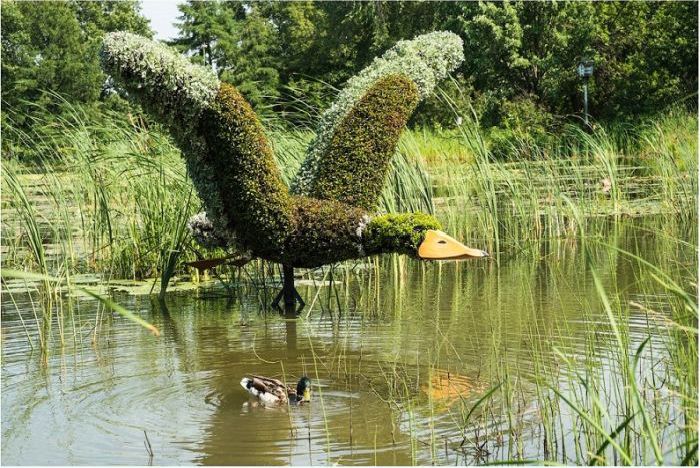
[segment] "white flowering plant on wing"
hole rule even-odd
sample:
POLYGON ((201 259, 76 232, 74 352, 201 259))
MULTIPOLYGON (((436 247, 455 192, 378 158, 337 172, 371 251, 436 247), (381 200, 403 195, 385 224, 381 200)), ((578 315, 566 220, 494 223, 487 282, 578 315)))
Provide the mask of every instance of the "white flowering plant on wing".
POLYGON ((100 54, 102 66, 109 74, 119 77, 129 92, 141 94, 143 103, 167 118, 169 113, 173 113, 171 122, 176 122, 175 117, 185 117, 187 122, 192 123, 214 99, 218 91, 220 83, 214 71, 193 63, 187 58, 166 45, 128 32, 114 32, 106 35, 100 54))
POLYGON ((380 78, 393 74, 402 74, 408 76, 417 86, 421 99, 430 96, 438 82, 445 78, 464 61, 463 40, 456 34, 445 31, 438 31, 419 36, 411 40, 404 40, 397 43, 380 57, 375 58, 371 64, 349 80, 332 105, 322 114, 316 136, 308 146, 306 157, 292 185, 292 189, 296 194, 307 195, 319 161, 327 150, 336 128, 370 87, 380 78))

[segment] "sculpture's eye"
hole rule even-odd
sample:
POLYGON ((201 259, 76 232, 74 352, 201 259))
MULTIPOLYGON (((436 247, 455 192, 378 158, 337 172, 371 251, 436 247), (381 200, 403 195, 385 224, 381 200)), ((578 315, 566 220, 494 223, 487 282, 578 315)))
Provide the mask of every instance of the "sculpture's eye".
POLYGON ((447 241, 443 240, 438 241, 439 244, 447 244, 447 241))

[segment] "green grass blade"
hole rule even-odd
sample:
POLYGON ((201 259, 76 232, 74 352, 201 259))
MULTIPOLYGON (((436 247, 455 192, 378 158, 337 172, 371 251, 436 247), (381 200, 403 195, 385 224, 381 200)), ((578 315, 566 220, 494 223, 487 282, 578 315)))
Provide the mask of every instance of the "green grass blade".
POLYGON ((146 321, 142 319, 127 309, 108 298, 102 296, 86 288, 77 288, 97 300, 110 309, 127 319, 149 330, 153 335, 158 336, 160 335, 158 328, 146 321))
POLYGON ((601 436, 605 438, 612 447, 615 448, 622 459, 629 465, 633 464, 632 460, 629 454, 611 437, 609 433, 594 420, 584 411, 566 397, 556 388, 550 385, 549 388, 571 408, 583 419, 595 429, 601 436))
MULTIPOLYGON (((112 310, 127 319, 145 328, 156 336, 160 335, 158 328, 146 321, 142 319, 130 311, 110 299, 104 297, 86 288, 75 286, 75 288, 96 299, 108 308, 112 310)), ((60 279, 47 275, 10 269, 1 269, 0 274, 3 278, 13 278, 29 280, 54 282, 56 283, 60 282, 60 279)))
POLYGON ((487 392, 472 406, 464 420, 464 424, 466 425, 474 411, 486 400, 502 386, 502 383, 500 383, 493 387, 487 392))
MULTIPOLYGON (((598 464, 597 460, 603 453, 610 443, 607 438, 601 445, 596 452, 595 455, 590 458, 587 463, 589 465, 594 465, 598 464)), ((609 439, 614 440, 617 435, 634 419, 637 413, 634 413, 626 419, 613 431, 609 435, 609 439)))
POLYGON ((679 465, 683 466, 697 466, 697 461, 698 443, 696 443, 693 447, 686 455, 679 465))

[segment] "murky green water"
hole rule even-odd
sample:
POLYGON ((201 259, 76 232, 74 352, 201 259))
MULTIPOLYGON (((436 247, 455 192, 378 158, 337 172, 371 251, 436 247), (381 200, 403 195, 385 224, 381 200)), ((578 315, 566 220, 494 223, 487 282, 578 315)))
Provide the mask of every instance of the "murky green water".
MULTIPOLYGON (((581 363, 582 372, 593 376, 612 415, 623 405, 615 383, 621 378, 607 320, 577 241, 556 241, 526 252, 503 252, 499 266, 494 260, 431 265, 407 259, 383 262, 380 269, 362 269, 334 286, 301 285, 300 292, 313 306, 294 319, 260 307, 276 292, 243 288, 225 298, 221 289, 174 293, 162 304, 150 296, 114 295, 118 302, 139 313, 162 331, 160 338, 82 298, 74 302, 74 313, 66 315, 64 347, 56 336, 47 367, 30 348, 18 311, 33 337, 33 304, 29 294, 4 292, 2 302, 2 464, 330 464, 472 464, 520 458, 580 463, 581 436, 570 409, 560 404, 552 423, 537 379, 550 379, 562 392, 573 391, 571 370, 562 364, 562 356, 581 363), (238 383, 247 372, 294 380, 305 374, 313 379, 314 399, 308 406, 270 409, 255 405, 238 383), (500 382, 501 387, 466 420, 467 413, 484 394, 500 382), (146 450, 144 432, 149 438, 153 455, 146 450)), ((593 264, 610 294, 626 304, 631 300, 653 308, 660 316, 633 307, 625 318, 632 351, 650 335, 651 341, 640 366, 669 424, 668 438, 684 423, 677 401, 669 396, 674 377, 664 353, 668 338, 659 323, 668 315, 669 294, 650 285, 634 263, 616 251, 597 246, 593 264)), ((620 223, 607 229, 602 241, 634 252, 660 264, 679 278, 697 269, 694 247, 681 246, 658 232, 620 223)), ((692 245, 695 230, 681 233, 692 245)), ((676 460, 676 452, 668 452, 667 461, 676 460)), ((649 454, 643 446, 637 456, 649 454)))

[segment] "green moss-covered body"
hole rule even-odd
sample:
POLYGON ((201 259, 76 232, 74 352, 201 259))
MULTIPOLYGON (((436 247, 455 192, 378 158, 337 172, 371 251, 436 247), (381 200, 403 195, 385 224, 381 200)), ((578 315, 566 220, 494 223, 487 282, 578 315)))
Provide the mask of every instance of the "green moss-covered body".
POLYGON ((321 199, 338 200, 348 204, 370 210, 374 209, 383 186, 401 133, 419 101, 418 88, 406 75, 393 74, 380 79, 373 84, 366 93, 338 125, 329 143, 326 156, 319 161, 316 170, 310 180, 308 191, 310 196, 321 199))
POLYGON ((287 238, 283 255, 275 261, 297 267, 315 267, 334 262, 365 256, 362 243, 362 236, 363 230, 369 219, 367 211, 332 200, 325 201, 299 196, 293 196, 295 226, 287 238))
POLYGON ((210 71, 193 65, 167 47, 127 33, 107 34, 102 52, 102 64, 151 114, 169 127, 185 158, 189 174, 206 208, 207 215, 196 220, 203 238, 213 245, 223 242, 234 242, 253 256, 294 267, 315 267, 335 262, 388 252, 415 254, 428 229, 441 229, 434 217, 419 213, 375 216, 373 212, 401 132, 422 96, 446 70, 441 52, 436 46, 421 55, 416 47, 430 38, 411 41, 396 49, 407 53, 401 62, 391 58, 399 52, 387 53, 386 67, 371 70, 354 83, 364 94, 344 103, 343 112, 335 111, 333 125, 323 138, 323 150, 314 161, 312 172, 306 168, 308 194, 292 195, 282 181, 271 147, 252 108, 232 85, 220 83, 210 71), (403 74, 400 67, 410 64, 409 74, 403 74), (426 80, 419 79, 425 71, 426 80))
POLYGON ((283 183, 270 146, 266 138, 261 125, 251 107, 233 86, 222 84, 214 102, 200 117, 198 133, 207 142, 207 151, 190 157, 211 168, 217 177, 215 189, 230 230, 235 232, 239 243, 252 251, 257 256, 267 259, 284 251, 285 242, 294 225, 291 200, 287 188, 283 183))
POLYGON ((364 210, 337 202, 294 196, 295 229, 288 236, 284 255, 270 260, 296 267, 312 268, 331 263, 385 253, 395 252, 415 256, 419 246, 425 237, 426 231, 430 229, 441 229, 440 223, 433 217, 423 213, 389 214, 372 217, 364 210))
POLYGON ((374 255, 387 252, 395 252, 415 256, 418 248, 424 239, 427 230, 442 230, 441 224, 432 216, 422 213, 404 213, 400 214, 389 214, 373 218, 368 224, 364 234, 364 247, 367 255, 374 255))

